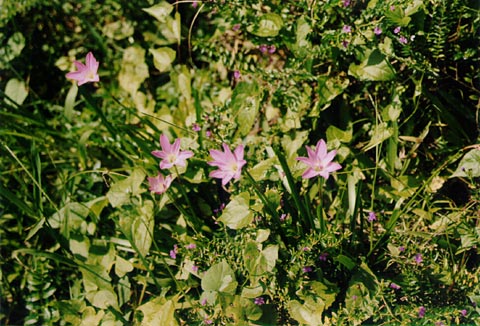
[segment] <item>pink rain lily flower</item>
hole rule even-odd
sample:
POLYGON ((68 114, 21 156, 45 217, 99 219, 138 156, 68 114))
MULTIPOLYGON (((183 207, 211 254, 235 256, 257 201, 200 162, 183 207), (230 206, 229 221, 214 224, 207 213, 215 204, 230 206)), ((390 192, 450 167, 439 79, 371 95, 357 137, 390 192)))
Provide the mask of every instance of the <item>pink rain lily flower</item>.
POLYGON ((160 150, 151 151, 152 155, 162 159, 159 165, 161 169, 168 169, 174 166, 179 166, 184 167, 186 164, 186 160, 194 155, 191 151, 180 151, 180 140, 178 137, 171 145, 166 135, 162 134, 160 137, 160 143, 162 148, 161 152, 160 150))
POLYGON ((149 190, 157 194, 161 194, 165 193, 170 186, 173 180, 173 176, 169 175, 165 177, 160 173, 155 177, 148 177, 148 181, 150 186, 149 190))
POLYGON ((75 80, 78 82, 78 86, 82 85, 89 82, 99 82, 99 77, 97 71, 99 66, 99 62, 95 58, 91 52, 89 52, 86 57, 86 65, 78 61, 73 61, 78 71, 66 73, 66 77, 69 79, 75 80))
POLYGON ((327 179, 328 179, 330 173, 341 169, 341 165, 335 162, 332 162, 336 154, 336 150, 333 150, 327 153, 327 146, 324 140, 322 139, 317 142, 316 149, 314 150, 307 146, 306 146, 308 157, 298 157, 297 160, 304 162, 308 167, 305 171, 302 176, 305 179, 311 178, 315 177, 319 175, 327 179))
POLYGON ((224 152, 217 150, 210 150, 210 155, 214 160, 208 163, 209 165, 218 167, 219 169, 211 172, 209 175, 210 177, 222 179, 222 185, 225 186, 232 178, 238 180, 240 177, 242 167, 247 163, 243 158, 244 156, 244 149, 243 145, 239 145, 232 154, 232 152, 227 144, 224 143, 223 145, 224 152))

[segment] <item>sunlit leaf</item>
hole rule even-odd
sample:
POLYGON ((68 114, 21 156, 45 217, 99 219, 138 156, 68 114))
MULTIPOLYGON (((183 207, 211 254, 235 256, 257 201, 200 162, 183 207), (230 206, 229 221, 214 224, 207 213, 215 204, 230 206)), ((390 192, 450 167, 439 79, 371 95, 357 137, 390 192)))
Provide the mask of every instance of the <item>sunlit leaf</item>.
POLYGON ((254 24, 247 27, 247 31, 257 36, 264 37, 272 37, 277 36, 283 25, 283 21, 281 17, 274 13, 268 13, 259 17, 257 23, 254 24))
POLYGON ((378 49, 372 51, 368 51, 366 55, 364 60, 358 65, 354 63, 350 64, 348 73, 358 79, 364 81, 387 81, 395 78, 395 72, 393 68, 389 63, 386 58, 378 49))
POLYGON ((240 229, 245 227, 250 224, 253 220, 253 213, 250 209, 249 205, 250 197, 248 192, 243 192, 238 195, 234 196, 224 209, 218 221, 223 223, 227 226, 232 229, 240 229))
POLYGON ((136 308, 143 313, 143 318, 141 322, 141 326, 150 326, 169 325, 174 326, 179 325, 175 317, 175 301, 171 300, 167 300, 161 297, 158 297, 136 308))
POLYGON ((388 127, 387 123, 383 122, 385 123, 380 123, 374 127, 373 134, 369 142, 362 150, 367 151, 375 147, 393 135, 393 129, 390 127, 388 127))
POLYGON ((480 148, 474 148, 464 155, 455 171, 450 177, 480 177, 480 148))
POLYGON ((223 292, 227 293, 234 294, 237 286, 237 284, 234 272, 225 260, 222 260, 221 262, 214 265, 209 268, 205 273, 203 277, 201 282, 201 286, 204 291, 208 291, 223 292))
POLYGON ((136 92, 145 79, 149 76, 148 67, 145 62, 145 50, 137 46, 132 46, 124 50, 121 68, 118 78, 120 86, 134 97, 135 97, 136 92))
POLYGON ((140 169, 135 169, 130 176, 124 179, 113 184, 107 193, 107 197, 111 205, 114 207, 120 206, 130 201, 131 198, 145 191, 141 189, 141 185, 145 179, 145 173, 140 169))
POLYGON ((28 90, 27 90, 25 82, 14 78, 8 81, 5 90, 5 95, 10 99, 6 99, 6 102, 15 105, 19 105, 23 104, 24 101, 28 95, 28 90))
POLYGON ((158 21, 162 22, 162 23, 166 21, 166 17, 170 15, 174 8, 171 4, 166 1, 160 1, 159 3, 151 7, 147 8, 145 8, 141 9, 157 19, 158 21))
POLYGON ((170 48, 166 47, 161 47, 163 48, 153 49, 149 49, 149 52, 153 55, 154 63, 155 67, 161 72, 164 72, 170 70, 172 62, 174 61, 176 56, 176 52, 170 48))

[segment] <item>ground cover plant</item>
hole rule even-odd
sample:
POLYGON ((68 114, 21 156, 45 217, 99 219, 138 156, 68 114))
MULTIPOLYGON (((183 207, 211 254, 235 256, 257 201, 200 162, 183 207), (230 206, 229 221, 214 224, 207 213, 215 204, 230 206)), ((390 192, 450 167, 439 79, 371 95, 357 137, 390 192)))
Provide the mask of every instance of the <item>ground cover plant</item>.
POLYGON ((1 176, 0 189, 1 292, 0 319, 4 325, 472 325, 480 324, 479 246, 480 240, 479 43, 479 5, 477 1, 404 0, 186 1, 30 1, 2 1, 0 15, 1 176))

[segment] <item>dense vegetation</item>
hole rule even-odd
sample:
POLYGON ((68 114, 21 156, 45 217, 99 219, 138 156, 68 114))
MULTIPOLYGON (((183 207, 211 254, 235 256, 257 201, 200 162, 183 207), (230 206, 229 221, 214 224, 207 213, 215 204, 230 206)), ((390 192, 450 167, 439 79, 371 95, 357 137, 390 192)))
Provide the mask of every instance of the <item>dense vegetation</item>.
POLYGON ((302 0, 160 1, 142 0, 68 1, 0 1, 0 163, 1 324, 9 325, 397 325, 480 325, 480 135, 479 2, 474 0, 302 0))

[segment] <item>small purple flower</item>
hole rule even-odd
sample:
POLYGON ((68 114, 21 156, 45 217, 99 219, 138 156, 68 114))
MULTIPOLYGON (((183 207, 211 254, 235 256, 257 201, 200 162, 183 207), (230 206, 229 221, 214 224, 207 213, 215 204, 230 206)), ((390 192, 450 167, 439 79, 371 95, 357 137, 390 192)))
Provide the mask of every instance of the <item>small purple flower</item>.
POLYGON ((324 252, 326 253, 321 253, 319 257, 319 260, 322 261, 327 261, 328 253, 324 252))
POLYGON ((399 41, 399 42, 403 44, 407 44, 408 42, 407 38, 403 36, 400 36, 399 41))
POLYGON ((342 46, 345 48, 347 48, 349 43, 347 40, 343 40, 342 42, 342 46))
POLYGON ((233 76, 235 80, 237 80, 241 78, 241 74, 240 71, 236 70, 233 72, 233 76))
POLYGON ((445 324, 441 321, 439 321, 435 323, 435 326, 444 326, 445 324))
POLYGON ((303 247, 302 250, 304 251, 308 251, 311 249, 308 247, 303 247))
POLYGON ((354 302, 358 297, 357 296, 357 295, 352 295, 352 297, 351 297, 354 302))
POLYGON ((254 303, 257 305, 261 305, 265 304, 265 301, 263 297, 258 297, 254 299, 254 303))
POLYGON ((394 34, 398 34, 400 32, 401 28, 402 27, 398 26, 394 29, 394 32, 393 30, 394 34))
POLYGON ((377 219, 377 218, 376 214, 372 211, 370 213, 369 211, 368 217, 368 221, 371 222, 376 221, 377 219))
POLYGON ((395 290, 399 290, 401 287, 395 283, 391 282, 390 287, 391 288, 395 290))
POLYGON ((342 32, 345 33, 351 33, 352 31, 352 27, 348 25, 344 25, 342 29, 342 32))
POLYGON ((395 10, 395 6, 393 5, 390 6, 390 11, 394 11, 395 10))
POLYGON ((281 213, 280 220, 281 222, 282 220, 282 222, 286 220, 287 216, 286 212, 285 214, 284 212, 282 215, 281 213))
POLYGON ((240 24, 235 24, 232 28, 233 31, 238 31, 240 28, 240 24))
POLYGON ((173 246, 173 250, 172 251, 171 249, 169 254, 172 259, 176 259, 176 255, 178 252, 178 247, 176 244, 173 246))
POLYGON ((405 251, 405 247, 403 246, 401 246, 397 249, 401 252, 404 252, 405 251))
POLYGON ((205 133, 208 138, 212 137, 212 132, 209 130, 208 129, 205 133))
POLYGON ((343 0, 343 5, 344 7, 348 7, 351 3, 351 0, 343 0))
POLYGON ((272 54, 275 53, 276 49, 276 46, 274 45, 272 45, 268 47, 268 53, 272 54))
POLYGON ((268 48, 266 44, 263 44, 259 46, 259 49, 262 54, 265 54, 268 50, 268 48))
POLYGON ((211 319, 205 318, 204 321, 204 323, 208 325, 213 324, 213 321, 211 319))
POLYGON ((193 131, 197 132, 201 130, 201 128, 199 124, 195 123, 193 123, 192 128, 193 131))
POLYGON ((199 269, 199 267, 195 265, 192 266, 192 271, 195 273, 197 273, 199 269))
POLYGON ((207 304, 207 299, 205 298, 201 301, 201 305, 204 306, 207 304))
POLYGON ((424 317, 426 312, 426 308, 424 306, 420 306, 418 310, 418 316, 419 318, 423 318, 424 317))
POLYGON ((193 8, 197 8, 198 4, 198 1, 193 1, 191 5, 192 5, 193 8))
POLYGON ((468 316, 467 315, 467 311, 468 310, 464 309, 460 311, 461 315, 464 317, 468 316))
POLYGON ((422 254, 418 253, 417 253, 414 258, 415 262, 418 264, 422 263, 423 261, 423 259, 422 254))
POLYGON ((220 207, 215 209, 212 211, 216 214, 218 214, 222 212, 225 207, 225 204, 223 203, 219 206, 220 207))
POLYGON ((310 266, 306 266, 302 268, 303 273, 308 273, 313 271, 313 268, 310 266))
POLYGON ((378 26, 377 25, 374 29, 374 34, 376 35, 380 35, 382 33, 382 29, 378 26))
POLYGON ((187 245, 186 244, 186 249, 195 249, 196 248, 196 244, 192 243, 191 243, 187 245))

